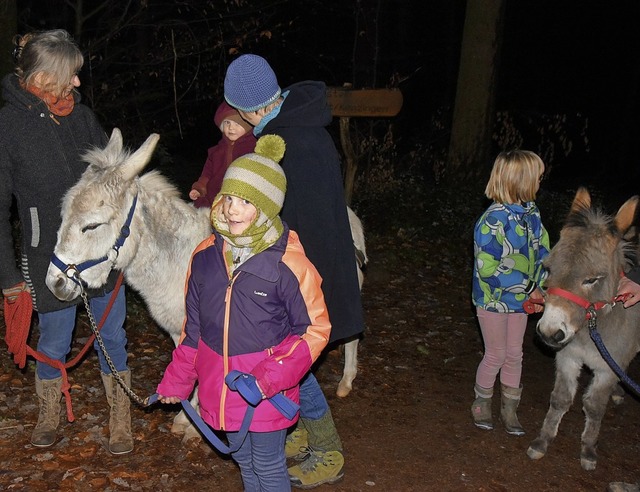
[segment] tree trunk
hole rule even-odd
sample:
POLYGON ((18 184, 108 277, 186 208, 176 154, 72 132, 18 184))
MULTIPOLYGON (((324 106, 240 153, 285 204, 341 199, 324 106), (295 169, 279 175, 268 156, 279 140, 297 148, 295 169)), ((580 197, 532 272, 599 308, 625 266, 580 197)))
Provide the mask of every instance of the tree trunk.
POLYGON ((12 40, 17 33, 17 11, 16 0, 0 0, 0 77, 12 72, 14 67, 12 58, 13 44, 12 40))
POLYGON ((466 10, 455 103, 447 167, 444 175, 449 181, 453 178, 461 179, 479 177, 488 161, 491 148, 491 138, 495 113, 495 93, 505 4, 505 0, 468 0, 466 10))

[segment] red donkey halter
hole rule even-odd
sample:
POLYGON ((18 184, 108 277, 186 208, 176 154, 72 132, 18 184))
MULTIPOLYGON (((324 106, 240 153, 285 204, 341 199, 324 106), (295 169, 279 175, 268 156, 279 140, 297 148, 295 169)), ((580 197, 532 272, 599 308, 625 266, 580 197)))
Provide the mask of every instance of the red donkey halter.
MULTIPOLYGON (((593 303, 579 296, 561 288, 552 287, 546 290, 546 295, 556 295, 577 304, 586 310, 585 318, 589 320, 596 314, 594 313, 608 305, 613 306, 618 302, 625 302, 630 295, 627 293, 616 296, 609 302, 599 301, 593 303)), ((535 305, 544 305, 545 301, 544 299, 528 299, 523 306, 526 312, 530 314, 534 312, 535 305)))

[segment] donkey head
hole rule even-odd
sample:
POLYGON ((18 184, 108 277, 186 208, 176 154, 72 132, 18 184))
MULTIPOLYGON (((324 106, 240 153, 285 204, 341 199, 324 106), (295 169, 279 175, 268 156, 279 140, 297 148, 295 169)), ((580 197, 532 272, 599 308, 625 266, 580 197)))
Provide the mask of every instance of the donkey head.
MULTIPOLYGON (((565 346, 586 323, 586 308, 567 298, 553 292, 567 291, 583 300, 585 304, 607 303, 614 298, 620 276, 629 266, 630 243, 624 238, 631 227, 639 199, 636 195, 625 202, 613 218, 591 207, 591 199, 587 189, 580 188, 575 197, 558 242, 553 248, 544 263, 549 272, 545 285, 547 292, 544 313, 537 325, 537 330, 543 341, 551 347, 558 348, 565 346)), ((602 313, 610 311, 610 306, 605 306, 602 313)))
POLYGON ((120 269, 135 252, 136 244, 135 232, 133 226, 129 237, 121 248, 114 249, 137 194, 137 177, 150 159, 159 138, 158 134, 152 134, 134 154, 123 148, 122 135, 118 129, 114 128, 109 142, 104 149, 93 149, 85 154, 84 159, 89 165, 81 178, 64 196, 62 204, 62 222, 58 232, 54 254, 58 259, 57 265, 50 264, 46 279, 47 286, 59 299, 67 301, 80 295, 80 285, 71 279, 72 274, 62 271, 60 265, 80 265, 93 260, 103 260, 79 273, 80 280, 89 287, 97 288, 105 284, 112 268, 120 269))

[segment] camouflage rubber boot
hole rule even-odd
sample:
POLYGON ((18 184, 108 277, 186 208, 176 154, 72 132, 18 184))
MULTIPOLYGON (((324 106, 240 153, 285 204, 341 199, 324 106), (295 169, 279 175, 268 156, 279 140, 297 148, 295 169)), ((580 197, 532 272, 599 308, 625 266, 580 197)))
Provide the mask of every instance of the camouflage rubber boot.
POLYGON ((308 434, 308 455, 301 463, 288 469, 291 486, 302 489, 310 489, 323 484, 332 484, 338 482, 343 476, 344 458, 342 452, 342 444, 329 409, 322 418, 316 420, 308 419, 301 419, 308 434))
MULTIPOLYGON (((121 386, 111 374, 107 374, 101 373, 102 378, 106 393, 107 400, 110 407, 109 434, 109 451, 114 455, 125 454, 131 452, 134 446, 131 428, 130 399, 121 386)), ((118 372, 127 386, 131 387, 131 370, 118 372)))
POLYGON ((501 385, 502 398, 501 399, 501 419, 507 433, 511 435, 520 436, 524 435, 525 433, 518 419, 516 412, 519 405, 522 391, 522 385, 518 388, 513 388, 501 385))
POLYGON ((293 459, 297 461, 301 461, 309 454, 308 447, 308 433, 301 420, 299 420, 294 430, 287 435, 285 443, 285 454, 287 459, 293 459))
POLYGON ((471 411, 474 423, 478 428, 485 430, 493 430, 492 410, 491 408, 492 402, 493 388, 483 388, 476 384, 474 390, 476 397, 471 406, 471 411))
POLYGON ((36 392, 39 402, 39 412, 38 421, 31 435, 31 443, 37 447, 48 447, 54 444, 56 437, 56 432, 59 425, 61 407, 60 402, 62 395, 61 391, 62 383, 62 377, 50 380, 42 380, 36 375, 35 381, 36 392))

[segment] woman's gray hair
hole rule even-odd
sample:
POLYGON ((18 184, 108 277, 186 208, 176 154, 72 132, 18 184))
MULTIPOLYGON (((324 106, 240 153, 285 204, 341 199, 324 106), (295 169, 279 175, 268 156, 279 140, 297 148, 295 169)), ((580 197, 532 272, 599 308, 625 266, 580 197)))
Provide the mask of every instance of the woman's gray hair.
POLYGON ((15 73, 24 86, 35 84, 34 78, 40 73, 47 75, 44 79, 44 86, 39 88, 47 92, 59 95, 69 86, 73 77, 82 67, 84 60, 83 56, 79 48, 67 31, 59 29, 46 31, 28 33, 14 38, 14 58, 16 65, 15 73))

